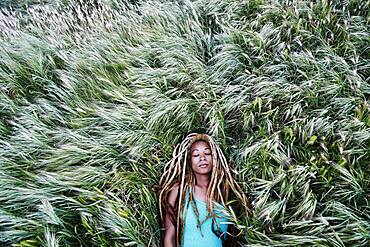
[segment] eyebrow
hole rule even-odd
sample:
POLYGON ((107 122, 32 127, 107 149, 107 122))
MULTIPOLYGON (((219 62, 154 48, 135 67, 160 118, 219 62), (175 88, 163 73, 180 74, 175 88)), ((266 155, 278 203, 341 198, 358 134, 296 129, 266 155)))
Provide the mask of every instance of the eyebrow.
MULTIPOLYGON (((200 151, 197 149, 193 149, 192 152, 196 151, 200 151)), ((210 150, 210 148, 206 148, 203 150, 208 150, 206 149, 210 150)))

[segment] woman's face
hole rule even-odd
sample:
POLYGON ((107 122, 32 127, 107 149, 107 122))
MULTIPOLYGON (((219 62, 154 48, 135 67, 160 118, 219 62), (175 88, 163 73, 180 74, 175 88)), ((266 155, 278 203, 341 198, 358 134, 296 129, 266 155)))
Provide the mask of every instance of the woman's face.
POLYGON ((192 144, 191 149, 191 158, 192 170, 197 174, 208 174, 212 171, 213 165, 212 153, 210 147, 208 143, 204 141, 197 141, 192 144))

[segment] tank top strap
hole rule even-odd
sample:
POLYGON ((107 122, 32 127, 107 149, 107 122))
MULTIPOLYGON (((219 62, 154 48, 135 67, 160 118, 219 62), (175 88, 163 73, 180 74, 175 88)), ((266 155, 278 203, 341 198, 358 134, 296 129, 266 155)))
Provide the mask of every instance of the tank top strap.
POLYGON ((186 191, 185 202, 184 207, 185 211, 189 206, 190 205, 189 200, 191 188, 191 186, 189 186, 186 191))

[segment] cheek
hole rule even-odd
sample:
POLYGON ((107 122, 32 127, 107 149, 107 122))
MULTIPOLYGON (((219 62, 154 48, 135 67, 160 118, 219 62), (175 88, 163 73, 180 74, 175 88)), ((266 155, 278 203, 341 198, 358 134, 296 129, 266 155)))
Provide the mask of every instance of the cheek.
POLYGON ((211 156, 209 156, 208 159, 211 166, 213 166, 213 157, 211 156))
POLYGON ((197 163, 197 161, 196 157, 192 157, 191 160, 191 165, 193 169, 196 165, 197 163))

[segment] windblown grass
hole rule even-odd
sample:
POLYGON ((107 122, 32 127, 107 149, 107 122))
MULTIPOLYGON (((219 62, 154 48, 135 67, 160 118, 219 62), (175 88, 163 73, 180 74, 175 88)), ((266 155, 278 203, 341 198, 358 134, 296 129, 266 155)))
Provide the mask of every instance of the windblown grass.
POLYGON ((369 171, 370 157, 370 113, 369 1, 348 1, 259 1, 207 0, 189 1, 52 1, 47 5, 24 5, 0 10, 0 246, 157 246, 159 239, 157 198, 154 189, 176 143, 190 132, 208 132, 216 139, 239 172, 238 179, 253 205, 253 217, 247 221, 236 222, 245 229, 245 244, 259 246, 366 246, 370 239, 369 171))

